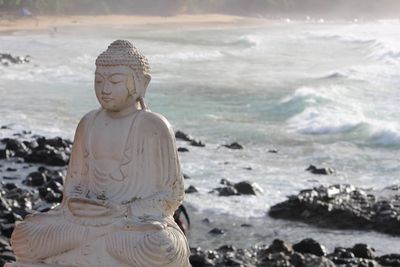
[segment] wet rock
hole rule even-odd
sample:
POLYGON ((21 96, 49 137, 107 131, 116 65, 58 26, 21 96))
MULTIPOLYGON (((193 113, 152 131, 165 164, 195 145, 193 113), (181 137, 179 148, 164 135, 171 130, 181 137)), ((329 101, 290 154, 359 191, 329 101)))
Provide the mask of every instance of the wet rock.
POLYGON ((294 245, 293 244, 293 249, 298 252, 303 254, 306 253, 312 254, 318 256, 324 256, 327 254, 326 251, 325 247, 313 239, 304 239, 298 243, 294 245))
POLYGON ((58 151, 51 147, 47 145, 43 148, 39 147, 33 150, 30 154, 25 157, 24 158, 26 163, 40 163, 52 166, 64 166, 68 165, 69 159, 68 155, 63 151, 58 151))
POLYGON ((214 228, 208 232, 211 234, 216 235, 223 235, 225 233, 224 230, 223 230, 219 228, 214 228))
POLYGON ((189 260, 192 266, 193 267, 200 267, 215 266, 213 261, 209 259, 205 252, 202 251, 201 248, 197 248, 193 249, 192 247, 191 252, 191 254, 189 260))
POLYGON ((279 152, 279 150, 277 149, 269 149, 268 152, 271 153, 275 154, 279 152))
POLYGON ((185 191, 185 193, 190 194, 190 193, 194 193, 198 192, 198 189, 195 187, 191 185, 191 186, 188 187, 185 191))
POLYGON ((191 136, 183 132, 178 130, 177 132, 176 130, 175 137, 176 139, 180 139, 185 141, 190 142, 195 139, 191 136))
POLYGON ((292 245, 284 241, 279 239, 275 239, 271 245, 265 250, 265 253, 270 254, 268 253, 273 253, 282 252, 287 254, 288 253, 292 253, 293 251, 292 245))
POLYGON ((7 159, 11 157, 12 155, 11 151, 7 149, 0 149, 0 159, 7 159))
POLYGON ((233 183, 227 179, 223 178, 220 180, 220 184, 222 185, 233 186, 233 183))
POLYGON ((183 140, 188 142, 193 146, 203 147, 206 145, 201 141, 196 139, 190 135, 187 134, 183 132, 178 130, 175 134, 175 138, 178 139, 183 140))
POLYGON ((189 152, 189 149, 188 149, 184 147, 179 147, 177 151, 180 152, 189 152))
POLYGON ((375 249, 374 249, 370 247, 366 244, 356 244, 352 249, 352 251, 355 256, 355 257, 360 258, 373 259, 374 257, 374 255, 375 249))
POLYGON ((380 257, 376 258, 377 261, 380 265, 385 266, 400 266, 400 254, 387 254, 389 255, 384 255, 380 257))
POLYGON ((328 227, 338 229, 364 229, 368 230, 373 229, 378 231, 395 235, 400 235, 400 217, 396 215, 400 213, 400 200, 393 196, 388 199, 380 199, 371 193, 367 193, 363 190, 350 185, 333 185, 327 187, 321 186, 317 188, 303 190, 297 195, 289 196, 288 200, 271 207, 269 214, 272 217, 293 220, 297 220, 317 225, 321 227, 328 227))
POLYGON ((8 53, 0 53, 0 64, 7 67, 8 66, 12 64, 19 64, 26 63, 30 62, 31 57, 28 55, 27 55, 24 57, 18 56, 14 56, 8 53))
POLYGON ((234 188, 236 189, 239 194, 244 195, 253 195, 262 194, 263 192, 263 191, 259 185, 255 183, 252 183, 248 181, 244 181, 234 184, 234 188))
POLYGON ((42 186, 47 182, 47 178, 45 174, 41 172, 31 172, 24 181, 25 184, 29 186, 33 186, 37 187, 38 186, 42 186))
POLYGON ((16 157, 22 157, 26 156, 29 152, 29 150, 23 142, 17 139, 14 139, 6 138, 1 141, 6 144, 6 145, 5 149, 8 150, 13 151, 16 157))
POLYGON ((190 143, 191 146, 201 147, 205 147, 205 144, 200 140, 192 140, 190 143))
POLYGON ((316 166, 312 165, 310 165, 306 170, 314 174, 325 175, 330 175, 334 173, 335 172, 334 169, 330 168, 317 168, 316 166))
POLYGON ((218 192, 218 195, 221 196, 230 196, 237 195, 239 194, 237 190, 232 186, 229 186, 225 187, 221 187, 213 189, 211 192, 215 192, 214 191, 218 192))
POLYGON ((187 174, 183 174, 184 179, 189 179, 192 178, 188 175, 187 174))
POLYGON ((236 150, 243 149, 243 146, 240 144, 236 142, 233 142, 233 143, 225 145, 222 145, 227 148, 236 150))
POLYGON ((37 148, 39 145, 36 140, 32 140, 28 141, 23 141, 23 142, 26 146, 27 147, 32 150, 33 149, 37 148))
POLYGON ((18 170, 15 168, 8 167, 6 170, 6 171, 11 172, 15 172, 18 170))

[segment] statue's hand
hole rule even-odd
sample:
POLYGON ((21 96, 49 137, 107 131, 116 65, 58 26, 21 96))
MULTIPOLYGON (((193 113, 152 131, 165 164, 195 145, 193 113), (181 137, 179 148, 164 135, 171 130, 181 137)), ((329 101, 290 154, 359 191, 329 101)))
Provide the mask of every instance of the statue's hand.
POLYGON ((69 211, 76 217, 84 217, 88 218, 99 217, 118 217, 122 215, 124 211, 123 211, 122 207, 119 206, 106 201, 92 199, 82 198, 70 197, 67 203, 69 211))
POLYGON ((158 231, 166 229, 167 225, 163 223, 156 221, 138 222, 134 222, 127 220, 123 220, 119 222, 112 225, 119 230, 132 231, 144 232, 149 231, 158 231))

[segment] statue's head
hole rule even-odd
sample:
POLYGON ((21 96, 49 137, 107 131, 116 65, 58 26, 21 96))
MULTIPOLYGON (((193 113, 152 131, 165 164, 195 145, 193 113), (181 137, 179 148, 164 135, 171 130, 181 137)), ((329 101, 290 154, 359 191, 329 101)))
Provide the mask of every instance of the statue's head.
POLYGON ((103 108, 114 111, 118 111, 127 106, 140 104, 142 109, 145 108, 143 99, 148 85, 151 79, 149 63, 146 57, 135 47, 129 41, 123 40, 117 40, 110 44, 106 51, 100 54, 96 60, 95 87, 96 95, 103 108))

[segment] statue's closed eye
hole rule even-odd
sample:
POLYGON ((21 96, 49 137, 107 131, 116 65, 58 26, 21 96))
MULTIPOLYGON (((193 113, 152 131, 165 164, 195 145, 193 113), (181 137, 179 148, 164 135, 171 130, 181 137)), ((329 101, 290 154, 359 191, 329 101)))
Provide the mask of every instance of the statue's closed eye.
POLYGON ((111 83, 116 84, 120 83, 125 81, 125 75, 117 74, 115 74, 111 76, 110 81, 111 83))

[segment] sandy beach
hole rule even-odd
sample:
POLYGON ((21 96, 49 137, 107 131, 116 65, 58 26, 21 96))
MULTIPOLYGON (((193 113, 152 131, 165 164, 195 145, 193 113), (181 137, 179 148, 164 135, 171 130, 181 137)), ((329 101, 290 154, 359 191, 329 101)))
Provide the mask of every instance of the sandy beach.
POLYGON ((55 27, 82 26, 119 25, 145 26, 148 25, 171 25, 189 26, 222 25, 230 25, 243 26, 248 25, 260 20, 243 17, 217 14, 203 14, 201 15, 181 15, 164 17, 158 16, 136 16, 114 15, 90 16, 38 16, 26 18, 5 19, 0 17, 0 31, 33 30, 44 30, 51 29, 55 27))

